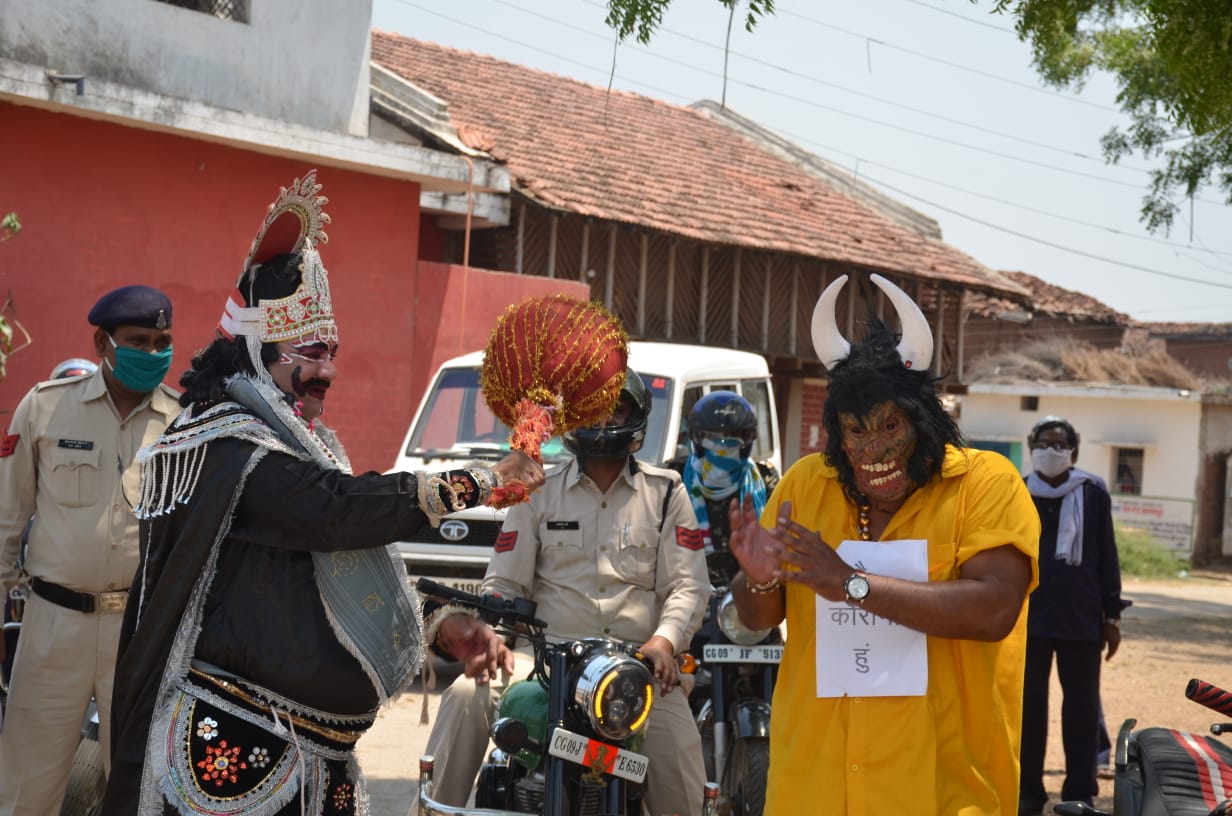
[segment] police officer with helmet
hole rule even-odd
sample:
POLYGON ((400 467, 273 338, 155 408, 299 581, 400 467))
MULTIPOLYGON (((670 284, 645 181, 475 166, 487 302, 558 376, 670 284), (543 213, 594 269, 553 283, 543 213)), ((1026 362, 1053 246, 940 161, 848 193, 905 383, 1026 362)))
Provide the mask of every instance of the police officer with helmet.
MULTIPOLYGON (((543 487, 507 513, 481 592, 533 599, 552 639, 608 637, 636 644, 652 663, 662 691, 650 715, 645 748, 652 769, 647 777, 646 804, 651 814, 700 813, 705 780, 700 738, 684 693, 677 688, 676 654, 686 650, 702 618, 709 594, 701 541, 694 515, 675 471, 641 464, 633 455, 643 444, 651 398, 640 377, 630 369, 617 408, 605 423, 567 433, 563 442, 576 457, 548 473, 543 487)), ((438 802, 464 806, 487 747, 494 698, 504 687, 460 677, 444 694, 426 751, 437 758, 434 789, 438 802)), ((446 606, 428 616, 424 639, 456 657, 459 646, 437 639, 438 622, 455 611, 446 606)), ((501 664, 512 673, 513 655, 485 623, 475 621, 475 638, 501 650, 501 664)), ((522 676, 533 658, 528 648, 516 652, 522 676)))

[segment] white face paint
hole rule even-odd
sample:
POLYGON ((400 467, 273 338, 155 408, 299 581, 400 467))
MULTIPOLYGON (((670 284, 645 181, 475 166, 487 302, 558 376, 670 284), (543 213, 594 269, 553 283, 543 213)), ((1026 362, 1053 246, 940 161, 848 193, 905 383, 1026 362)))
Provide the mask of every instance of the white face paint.
POLYGON ((284 341, 276 344, 280 357, 267 367, 277 387, 294 400, 303 419, 309 422, 322 415, 326 393, 337 373, 334 362, 337 352, 337 345, 314 341, 297 343, 284 341))

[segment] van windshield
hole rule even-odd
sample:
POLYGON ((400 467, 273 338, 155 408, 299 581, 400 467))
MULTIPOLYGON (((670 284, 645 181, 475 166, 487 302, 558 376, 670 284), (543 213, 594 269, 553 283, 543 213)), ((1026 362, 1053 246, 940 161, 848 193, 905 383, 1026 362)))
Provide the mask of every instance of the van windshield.
MULTIPOLYGON (((405 453, 409 457, 497 458, 509 450, 510 429, 491 412, 482 396, 479 367, 443 369, 427 400, 405 453)), ((641 460, 654 464, 659 457, 668 423, 668 408, 670 404, 671 382, 669 378, 653 375, 642 375, 652 395, 652 410, 643 449, 635 455, 641 460)), ((559 462, 571 456, 559 437, 553 437, 542 449, 545 465, 559 462)))

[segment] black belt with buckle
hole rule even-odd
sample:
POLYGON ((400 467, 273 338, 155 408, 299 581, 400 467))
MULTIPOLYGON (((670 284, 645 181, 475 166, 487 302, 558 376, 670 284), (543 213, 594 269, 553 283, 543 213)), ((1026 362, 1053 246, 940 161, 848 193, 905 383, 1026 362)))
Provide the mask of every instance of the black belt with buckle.
POLYGON ((48 601, 68 609, 85 613, 106 612, 124 612, 128 598, 128 590, 99 593, 83 593, 34 577, 32 581, 32 589, 35 594, 48 601))

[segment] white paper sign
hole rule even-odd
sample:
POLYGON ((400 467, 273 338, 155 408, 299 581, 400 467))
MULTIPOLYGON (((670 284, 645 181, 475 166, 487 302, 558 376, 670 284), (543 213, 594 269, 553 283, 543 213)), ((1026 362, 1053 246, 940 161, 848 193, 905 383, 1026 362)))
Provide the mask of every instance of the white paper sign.
MULTIPOLYGON (((816 596, 816 680, 818 697, 838 697, 921 696, 927 691, 927 638, 923 633, 893 622, 844 601, 833 602, 816 596)), ((844 561, 863 571, 915 581, 926 581, 928 573, 926 540, 868 541, 842 541, 837 551, 844 561)))

